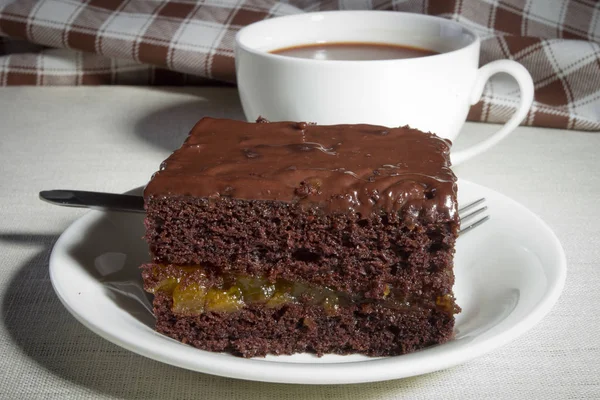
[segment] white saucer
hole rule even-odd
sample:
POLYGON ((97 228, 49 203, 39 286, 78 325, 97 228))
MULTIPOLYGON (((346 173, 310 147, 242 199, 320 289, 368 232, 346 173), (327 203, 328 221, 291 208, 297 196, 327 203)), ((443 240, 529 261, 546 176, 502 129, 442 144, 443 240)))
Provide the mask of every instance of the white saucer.
POLYGON ((459 182, 460 203, 486 196, 491 220, 458 239, 455 263, 456 280, 455 294, 463 312, 456 317, 456 340, 407 355, 383 358, 370 358, 356 355, 346 356, 327 355, 321 358, 308 354, 250 359, 198 350, 154 332, 150 299, 142 290, 138 266, 149 258, 144 240, 143 215, 91 211, 75 222, 61 235, 54 248, 50 260, 50 277, 56 293, 67 309, 88 328, 110 341, 132 351, 156 360, 188 369, 222 376, 259 381, 316 384, 335 384, 380 381, 422 374, 454 366, 479 356, 513 340, 536 324, 549 312, 561 293, 566 275, 566 259, 559 241, 544 222, 518 203, 490 189, 463 180, 459 182))

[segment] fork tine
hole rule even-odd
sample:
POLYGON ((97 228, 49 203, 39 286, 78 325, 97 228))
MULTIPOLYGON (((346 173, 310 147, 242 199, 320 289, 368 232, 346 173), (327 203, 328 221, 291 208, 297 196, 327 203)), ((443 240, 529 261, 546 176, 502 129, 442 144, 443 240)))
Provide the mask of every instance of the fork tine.
POLYGON ((490 217, 489 215, 482 218, 480 219, 468 226, 460 229, 458 233, 460 234, 458 235, 462 235, 471 230, 479 226, 491 218, 490 217))
POLYGON ((488 206, 484 206, 472 212, 465 216, 461 216, 460 218, 461 222, 462 223, 471 218, 482 213, 487 210, 488 206))
POLYGON ((468 204, 458 209, 458 212, 459 214, 468 210, 480 204, 485 201, 485 198, 481 198, 468 204))
POLYGON ((466 215, 463 216, 459 214, 472 209, 482 204, 486 200, 485 198, 481 198, 462 207, 458 210, 461 226, 461 228, 457 234, 462 235, 467 232, 479 226, 491 218, 489 215, 486 215, 482 218, 480 218, 469 225, 463 227, 463 224, 468 220, 470 220, 479 215, 485 212, 488 208, 485 204, 466 215))

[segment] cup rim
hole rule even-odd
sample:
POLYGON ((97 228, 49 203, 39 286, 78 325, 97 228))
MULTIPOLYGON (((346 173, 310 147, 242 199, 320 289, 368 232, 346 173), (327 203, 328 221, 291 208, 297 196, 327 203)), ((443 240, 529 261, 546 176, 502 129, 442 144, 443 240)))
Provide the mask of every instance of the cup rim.
POLYGON ((308 12, 265 19, 258 21, 246 26, 239 30, 235 37, 235 52, 241 49, 247 52, 263 57, 284 62, 338 65, 360 65, 376 63, 400 63, 419 62, 425 59, 430 60, 455 54, 480 44, 480 38, 473 30, 455 21, 431 15, 397 11, 373 10, 331 10, 327 11, 308 12), (465 45, 456 49, 423 57, 396 59, 370 60, 320 60, 292 57, 257 49, 249 46, 243 43, 241 37, 249 30, 257 25, 269 23, 274 20, 293 19, 303 18, 320 15, 321 14, 343 14, 347 15, 352 14, 364 14, 372 16, 375 14, 390 14, 424 20, 435 21, 442 21, 459 28, 463 30, 472 37, 472 41, 465 45))

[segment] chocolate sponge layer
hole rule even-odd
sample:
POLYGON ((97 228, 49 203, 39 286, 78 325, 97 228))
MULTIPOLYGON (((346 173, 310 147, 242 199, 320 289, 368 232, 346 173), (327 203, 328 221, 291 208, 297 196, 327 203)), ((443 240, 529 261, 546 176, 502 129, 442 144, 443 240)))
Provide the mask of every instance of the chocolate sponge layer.
POLYGON ((303 208, 284 202, 239 200, 224 198, 217 200, 178 196, 176 197, 147 197, 146 239, 153 255, 154 264, 201 265, 218 273, 241 273, 249 275, 303 282, 351 293, 361 292, 368 298, 381 299, 390 288, 399 296, 426 297, 434 300, 436 296, 451 294, 454 281, 452 262, 458 226, 455 221, 442 220, 432 223, 407 222, 394 213, 378 215, 374 214, 364 219, 354 213, 324 215, 312 208, 303 208))
POLYGON ((154 298, 154 310, 157 320, 156 327, 157 331, 184 343, 209 351, 226 352, 245 357, 264 356, 268 354, 278 355, 308 352, 320 355, 327 353, 344 354, 358 353, 373 356, 388 356, 404 354, 435 344, 443 343, 451 339, 454 323, 453 315, 439 310, 417 308, 400 312, 382 307, 376 304, 340 308, 335 315, 329 315, 320 307, 296 303, 274 308, 267 308, 261 305, 253 305, 233 313, 220 313, 210 312, 192 316, 174 315, 171 310, 172 297, 159 291, 154 298))

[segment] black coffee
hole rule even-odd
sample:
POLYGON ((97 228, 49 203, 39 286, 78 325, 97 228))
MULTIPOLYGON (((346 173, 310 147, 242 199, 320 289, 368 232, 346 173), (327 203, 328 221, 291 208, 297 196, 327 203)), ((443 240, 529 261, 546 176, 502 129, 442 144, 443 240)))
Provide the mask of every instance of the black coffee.
POLYGON ((379 43, 345 42, 338 42, 336 43, 314 44, 295 46, 271 51, 272 54, 282 55, 291 57, 321 60, 385 60, 413 58, 434 55, 439 53, 429 50, 413 47, 399 45, 379 43))

